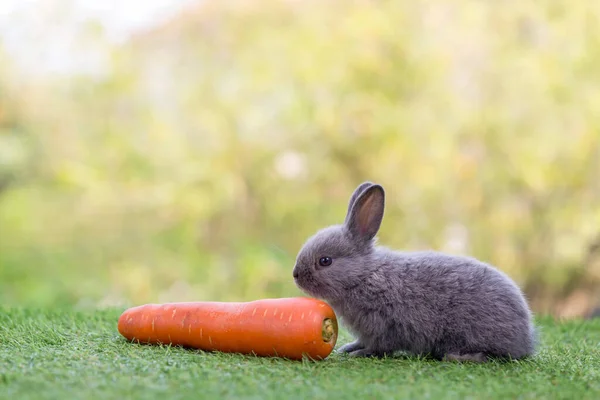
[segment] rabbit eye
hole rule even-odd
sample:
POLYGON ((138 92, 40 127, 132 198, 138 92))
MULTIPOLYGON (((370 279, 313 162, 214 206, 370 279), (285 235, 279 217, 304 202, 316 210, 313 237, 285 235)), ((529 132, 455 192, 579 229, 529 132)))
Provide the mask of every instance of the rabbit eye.
POLYGON ((327 257, 321 257, 319 260, 319 265, 325 267, 330 266, 332 263, 332 259, 333 258, 325 256, 327 257))

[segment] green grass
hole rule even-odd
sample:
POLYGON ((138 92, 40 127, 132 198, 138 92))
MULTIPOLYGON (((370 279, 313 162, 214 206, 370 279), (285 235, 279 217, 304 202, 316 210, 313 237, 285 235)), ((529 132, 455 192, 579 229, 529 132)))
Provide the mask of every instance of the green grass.
MULTIPOLYGON (((334 355, 322 362, 302 362, 202 352, 166 346, 151 346, 128 343, 116 332, 116 321, 120 311, 77 312, 0 309, 0 399, 75 399, 80 398, 177 399, 181 398, 200 399, 326 399, 452 398, 495 399, 535 398, 544 399, 600 399, 600 320, 556 323, 548 319, 541 320, 543 342, 538 355, 528 361, 501 363, 493 362, 483 365, 452 364, 413 358, 355 359, 334 355)), ((338 343, 346 342, 349 338, 345 333, 338 343)))

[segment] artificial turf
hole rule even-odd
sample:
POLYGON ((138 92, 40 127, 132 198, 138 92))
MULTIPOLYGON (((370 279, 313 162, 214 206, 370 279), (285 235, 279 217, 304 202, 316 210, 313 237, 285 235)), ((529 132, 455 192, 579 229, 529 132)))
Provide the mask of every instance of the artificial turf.
MULTIPOLYGON (((5 399, 206 399, 463 399, 600 399, 600 320, 556 322, 549 318, 537 320, 541 330, 541 343, 538 354, 528 360, 479 364, 456 364, 404 356, 382 359, 356 359, 336 354, 323 361, 295 361, 230 354, 210 353, 167 346, 153 346, 130 343, 120 336, 116 328, 116 322, 121 310, 88 311, 16 309, 0 308, 0 398, 5 399)), ((338 345, 351 339, 343 330, 338 345)))

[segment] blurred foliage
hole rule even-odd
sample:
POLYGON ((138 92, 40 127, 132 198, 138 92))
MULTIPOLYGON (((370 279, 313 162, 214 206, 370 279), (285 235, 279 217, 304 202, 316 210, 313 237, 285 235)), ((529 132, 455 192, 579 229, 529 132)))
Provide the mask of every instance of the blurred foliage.
POLYGON ((447 1, 236 1, 202 2, 166 24, 138 35, 122 46, 113 48, 106 74, 30 82, 6 63, 0 64, 0 299, 3 303, 83 306, 181 300, 237 300, 300 294, 290 278, 295 256, 306 237, 328 224, 342 222, 350 193, 363 179, 381 182, 387 189, 387 208, 379 242, 400 249, 430 248, 472 255, 499 266, 523 286, 536 311, 578 316, 589 311, 600 298, 600 259, 595 241, 600 227, 600 2, 493 2, 465 0, 447 1))

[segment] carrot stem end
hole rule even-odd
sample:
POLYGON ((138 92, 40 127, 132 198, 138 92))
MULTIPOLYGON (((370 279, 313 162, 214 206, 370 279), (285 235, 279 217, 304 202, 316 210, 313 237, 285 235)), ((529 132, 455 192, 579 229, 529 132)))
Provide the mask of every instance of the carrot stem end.
POLYGON ((329 318, 325 318, 323 321, 322 326, 322 337, 323 341, 327 343, 335 339, 336 334, 337 330, 337 326, 333 320, 329 318))

